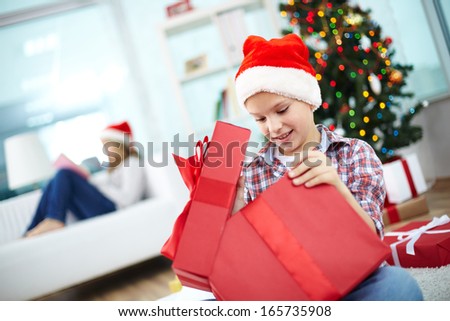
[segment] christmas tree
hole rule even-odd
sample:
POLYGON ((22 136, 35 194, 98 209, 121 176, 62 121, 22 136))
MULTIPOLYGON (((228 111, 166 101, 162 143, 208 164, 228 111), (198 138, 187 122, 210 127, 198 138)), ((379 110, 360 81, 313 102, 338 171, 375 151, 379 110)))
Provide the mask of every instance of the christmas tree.
POLYGON ((298 33, 309 47, 311 63, 315 68, 322 94, 323 102, 322 107, 315 111, 315 122, 323 124, 342 135, 363 139, 372 146, 382 161, 386 161, 395 156, 396 150, 422 139, 422 128, 411 123, 412 119, 426 106, 427 102, 420 102, 408 108, 404 108, 405 98, 413 97, 412 93, 404 92, 405 80, 413 66, 396 63, 392 60, 395 52, 391 46, 394 41, 389 37, 383 37, 381 28, 370 16, 370 10, 363 11, 359 6, 350 4, 345 0, 289 0, 288 3, 280 3, 280 14, 288 19, 288 26, 282 33, 298 33))

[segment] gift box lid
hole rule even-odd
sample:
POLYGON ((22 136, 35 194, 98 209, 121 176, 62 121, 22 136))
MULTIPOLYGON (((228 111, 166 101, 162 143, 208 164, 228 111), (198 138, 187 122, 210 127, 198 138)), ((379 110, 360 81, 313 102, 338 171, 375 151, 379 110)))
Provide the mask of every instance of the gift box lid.
POLYGON ((240 175, 241 169, 245 156, 246 144, 250 136, 250 130, 223 122, 217 121, 212 137, 208 145, 203 161, 200 174, 186 213, 184 226, 179 241, 174 260, 173 267, 183 284, 188 285, 204 290, 209 289, 208 278, 211 271, 218 245, 227 220, 233 207, 236 191, 236 185, 240 175))

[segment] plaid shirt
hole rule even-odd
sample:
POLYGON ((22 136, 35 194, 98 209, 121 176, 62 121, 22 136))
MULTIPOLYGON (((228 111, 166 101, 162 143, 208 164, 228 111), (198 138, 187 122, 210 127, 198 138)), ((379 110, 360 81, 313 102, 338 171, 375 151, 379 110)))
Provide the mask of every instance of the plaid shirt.
MULTIPOLYGON (((336 168, 340 178, 348 188, 360 205, 370 216, 374 222, 375 226, 380 237, 383 238, 383 229, 382 212, 386 193, 385 189, 381 162, 370 145, 363 141, 358 139, 343 138, 322 125, 317 125, 317 128, 321 134, 321 143, 316 147, 322 152, 332 161, 332 165, 336 168)), ((244 198, 246 203, 252 201, 261 193, 278 180, 286 173, 288 169, 279 159, 274 157, 275 144, 268 142, 259 152, 253 160, 244 166, 243 171, 245 178, 244 198)))

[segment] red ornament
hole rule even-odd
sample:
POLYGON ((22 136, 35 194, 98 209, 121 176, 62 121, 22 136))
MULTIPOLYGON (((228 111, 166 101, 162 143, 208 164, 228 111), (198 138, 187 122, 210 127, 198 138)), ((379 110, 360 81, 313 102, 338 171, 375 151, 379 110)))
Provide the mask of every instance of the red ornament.
POLYGON ((340 113, 345 114, 343 113, 347 113, 350 109, 349 105, 347 104, 343 104, 345 105, 342 105, 340 109, 340 113))
POLYGON ((391 37, 387 37, 385 40, 385 43, 388 45, 392 44, 392 38, 391 37))

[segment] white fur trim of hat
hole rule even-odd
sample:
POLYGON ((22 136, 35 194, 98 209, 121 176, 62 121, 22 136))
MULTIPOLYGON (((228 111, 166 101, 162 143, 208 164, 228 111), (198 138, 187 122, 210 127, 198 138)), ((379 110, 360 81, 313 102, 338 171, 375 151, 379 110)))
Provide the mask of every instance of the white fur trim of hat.
POLYGON ((241 106, 245 108, 245 101, 250 97, 260 92, 267 92, 281 95, 286 97, 303 101, 314 106, 315 111, 322 103, 320 87, 315 77, 301 69, 289 68, 284 68, 268 66, 261 66, 248 69, 241 74, 236 80, 236 95, 241 106))

